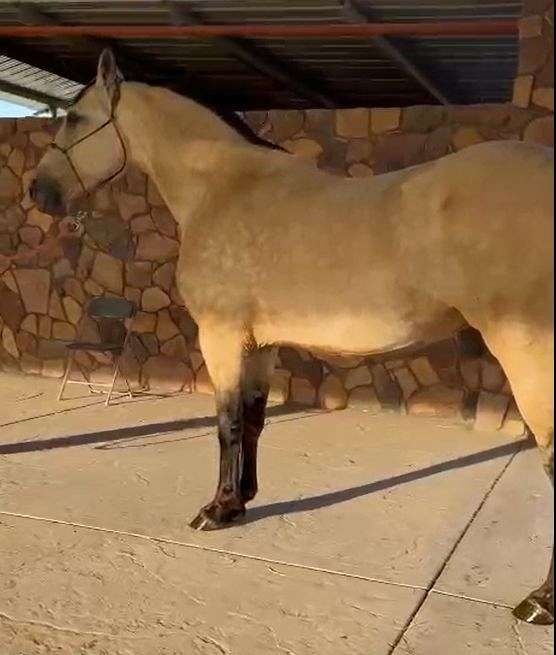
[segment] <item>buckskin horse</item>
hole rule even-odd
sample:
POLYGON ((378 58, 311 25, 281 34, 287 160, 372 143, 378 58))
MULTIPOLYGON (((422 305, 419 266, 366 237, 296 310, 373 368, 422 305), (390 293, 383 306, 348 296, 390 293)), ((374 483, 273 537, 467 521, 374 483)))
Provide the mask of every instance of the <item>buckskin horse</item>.
MULTIPOLYGON (((190 525, 198 530, 222 527, 240 517, 257 492, 257 442, 262 430, 276 344, 290 344, 321 352, 371 354, 432 341, 469 325, 477 329, 504 369, 521 412, 539 446, 548 475, 553 481, 553 149, 514 141, 484 143, 412 168, 369 178, 344 179, 322 171, 283 152, 254 145, 209 109, 163 88, 123 81, 110 50, 99 58, 96 80, 79 94, 39 166, 29 192, 41 210, 57 215, 66 214, 88 194, 119 176, 130 161, 151 177, 181 227, 182 240, 175 282, 199 328, 200 347, 215 389, 220 451, 219 481, 213 501, 203 507, 190 525)), ((514 609, 515 616, 533 623, 553 623, 553 563, 546 581, 514 609)))

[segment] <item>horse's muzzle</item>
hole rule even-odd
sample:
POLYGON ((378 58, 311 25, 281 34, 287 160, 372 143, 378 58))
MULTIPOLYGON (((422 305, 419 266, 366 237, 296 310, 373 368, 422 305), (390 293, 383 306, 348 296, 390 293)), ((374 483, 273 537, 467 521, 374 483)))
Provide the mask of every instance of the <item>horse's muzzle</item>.
POLYGON ((40 210, 51 215, 63 215, 65 212, 65 206, 62 197, 62 193, 58 183, 54 180, 50 178, 37 176, 31 183, 29 187, 29 193, 31 198, 40 210))

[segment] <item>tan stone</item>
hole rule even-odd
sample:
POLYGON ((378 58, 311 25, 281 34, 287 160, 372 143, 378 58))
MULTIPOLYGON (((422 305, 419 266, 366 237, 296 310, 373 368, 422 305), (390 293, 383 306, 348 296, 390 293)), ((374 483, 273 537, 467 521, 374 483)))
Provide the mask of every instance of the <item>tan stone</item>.
POLYGON ((179 251, 179 243, 175 240, 159 234, 155 232, 148 232, 143 234, 139 235, 136 257, 137 259, 147 261, 153 261, 163 263, 177 256, 179 251))
POLYGON ((16 176, 20 177, 24 171, 25 163, 25 157, 23 151, 19 149, 13 149, 8 157, 7 164, 16 176))
POLYGON ((326 409, 333 410, 344 409, 347 405, 347 401, 348 399, 346 390, 340 379, 336 376, 331 374, 327 376, 321 385, 318 392, 319 404, 322 407, 326 409))
POLYGON ((20 328, 34 335, 38 335, 38 331, 37 316, 33 314, 28 314, 22 322, 20 328))
POLYGON ((27 374, 42 375, 42 364, 41 360, 25 352, 21 357, 20 362, 21 370, 27 374))
POLYGON ((51 333, 52 319, 48 316, 39 316, 39 326, 38 328, 39 336, 45 339, 49 339, 51 337, 51 333))
POLYGON ((460 388, 453 388, 442 385, 436 385, 421 389, 415 393, 409 400, 407 404, 408 412, 413 415, 433 417, 444 417, 449 418, 460 417, 464 391, 460 388))
POLYGON ((394 360, 389 360, 385 362, 384 363, 385 368, 390 371, 390 370, 394 370, 405 366, 405 361, 400 359, 396 359, 394 360))
POLYGON ((294 155, 306 160, 315 160, 323 151, 322 146, 317 142, 311 139, 305 138, 300 138, 298 139, 285 141, 283 145, 285 149, 294 155))
POLYGON ((553 112, 554 110, 554 88, 542 87, 534 90, 532 97, 533 104, 547 109, 553 112))
POLYGON ((35 313, 46 314, 48 311, 48 301, 50 290, 50 272, 43 269, 18 269, 14 272, 25 308, 28 313, 35 313))
POLYGON ((161 346, 160 351, 164 354, 178 359, 182 361, 187 360, 188 356, 188 352, 186 343, 184 337, 181 335, 177 335, 169 340, 161 346))
POLYGON ((554 116, 547 116, 535 120, 529 124, 525 131, 524 136, 525 141, 538 143, 545 146, 552 147, 554 146, 554 116))
POLYGON ((284 404, 290 399, 290 390, 291 372, 283 369, 276 369, 271 376, 270 382, 269 401, 279 404, 284 404))
POLYGON ((150 215, 145 213, 144 215, 138 216, 132 219, 130 225, 131 231, 136 234, 141 234, 145 232, 151 231, 155 231, 156 228, 150 215))
POLYGON ((364 177, 368 177, 373 175, 373 171, 371 167, 365 164, 361 163, 354 163, 349 166, 348 172, 350 176, 355 178, 364 177))
POLYGON ((144 291, 142 295, 141 306, 144 311, 156 312, 170 305, 171 301, 167 294, 158 287, 150 287, 144 291))
POLYGON ((541 36, 543 23, 543 17, 539 15, 533 15, 521 18, 518 22, 519 38, 522 39, 531 38, 541 36))
POLYGON ((365 386, 361 387, 357 387, 350 392, 348 402, 348 406, 351 408, 374 414, 378 414, 382 408, 375 391, 373 387, 369 386, 365 386))
POLYGON ((411 371, 406 368, 399 368, 394 371, 395 375, 403 394, 404 400, 408 400, 412 395, 419 387, 414 376, 411 371))
POLYGON ((39 227, 35 226, 25 226, 20 229, 18 233, 20 238, 23 243, 32 248, 36 247, 42 242, 43 236, 43 232, 39 227))
POLYGON ((101 286, 94 281, 89 279, 84 282, 84 289, 90 296, 95 297, 103 295, 104 290, 101 286))
POLYGON ((336 123, 336 131, 337 135, 346 138, 366 138, 369 134, 369 110, 364 108, 355 108, 353 109, 339 109, 335 111, 336 123))
POLYGON ((38 132, 32 132, 29 136, 31 143, 37 147, 42 149, 49 145, 52 141, 52 136, 46 132, 42 132, 36 131, 38 132))
POLYGON ((167 292, 169 292, 175 278, 175 267, 173 263, 168 262, 157 268, 153 276, 153 282, 167 292))
POLYGON ((195 382, 194 389, 199 393, 210 394, 214 394, 214 388, 205 364, 195 373, 195 382))
POLYGON ((512 101, 515 106, 525 109, 529 107, 534 81, 534 75, 520 75, 515 78, 513 90, 513 97, 512 101))
POLYGON ((452 137, 452 142, 455 149, 460 150, 469 146, 483 142, 485 140, 480 133, 475 127, 467 126, 459 128, 452 137))
POLYGON ((375 134, 381 134, 394 131, 399 127, 401 118, 401 109, 397 108, 376 108, 371 110, 371 131, 375 134))
POLYGON ((19 295, 19 290, 12 271, 8 270, 2 274, 1 279, 8 288, 13 292, 19 295))
POLYGON ((345 379, 345 386, 348 391, 356 387, 361 386, 370 385, 373 381, 371 373, 369 369, 366 365, 360 365, 362 366, 349 370, 345 379))
POLYGON ((64 289, 65 293, 73 298, 82 305, 85 302, 86 298, 81 282, 75 278, 67 278, 64 282, 64 289))
POLYGON ((155 331, 156 322, 157 318, 155 314, 146 313, 139 310, 135 316, 133 322, 133 331, 139 333, 151 333, 155 331))
POLYGON ((292 377, 290 387, 291 400, 304 405, 313 406, 316 400, 316 390, 310 381, 304 378, 300 378, 292 377))
POLYGON ((54 378, 60 378, 64 375, 65 369, 65 360, 61 359, 48 359, 43 362, 42 367, 42 373, 45 377, 54 378))
POLYGON ((168 310, 161 310, 158 314, 156 334, 159 341, 163 342, 174 337, 180 333, 178 328, 170 316, 168 310))
POLYGON ((70 322, 75 325, 79 323, 82 315, 82 309, 80 304, 73 298, 69 296, 65 296, 62 301, 65 311, 67 317, 70 322))
POLYGON ((477 431, 494 431, 500 429, 509 404, 509 397, 505 395, 493 393, 486 391, 481 391, 479 395, 474 426, 477 431))
POLYGON ((359 366, 362 362, 364 358, 359 356, 335 355, 324 353, 318 356, 333 368, 350 369, 359 366))
POLYGON ((5 167, 0 167, 0 207, 5 207, 13 203, 18 197, 20 193, 20 184, 19 180, 9 168, 5 167))
POLYGON ((123 289, 123 265, 121 261, 103 252, 97 252, 91 273, 91 278, 106 289, 120 295, 123 289))
POLYGON ((74 326, 69 323, 65 322, 58 321, 54 321, 52 327, 52 338, 66 341, 70 341, 76 339, 76 331, 74 326))
POLYGON ((36 226, 42 229, 46 233, 48 232, 52 224, 53 220, 51 216, 40 211, 35 207, 33 207, 28 211, 26 224, 36 226))
POLYGON ((19 357, 19 351, 16 342, 14 334, 10 328, 5 324, 2 330, 2 344, 4 348, 10 355, 16 359, 20 358, 19 357))
POLYGON ((421 385, 425 386, 429 386, 440 383, 440 381, 436 372, 427 358, 423 356, 412 360, 409 365, 413 373, 421 385))
POLYGON ((117 203, 120 214, 124 221, 129 221, 133 216, 146 213, 148 208, 145 198, 141 195, 131 194, 124 192, 120 192, 117 197, 117 203))
POLYGON ((498 361, 491 357, 483 357, 481 361, 481 376, 482 388, 491 392, 498 392, 503 388, 506 378, 506 377, 498 361))

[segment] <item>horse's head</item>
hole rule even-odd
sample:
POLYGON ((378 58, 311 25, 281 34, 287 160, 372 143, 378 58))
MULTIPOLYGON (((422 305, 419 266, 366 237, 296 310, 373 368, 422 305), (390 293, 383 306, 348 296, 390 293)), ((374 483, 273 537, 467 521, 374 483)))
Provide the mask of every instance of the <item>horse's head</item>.
POLYGON ((110 50, 105 50, 99 58, 96 80, 83 90, 69 109, 53 142, 38 165, 37 174, 29 189, 31 197, 42 211, 56 215, 67 213, 85 195, 89 194, 103 184, 112 181, 124 170, 127 160, 125 144, 114 117, 120 94, 120 85, 123 79, 110 50))

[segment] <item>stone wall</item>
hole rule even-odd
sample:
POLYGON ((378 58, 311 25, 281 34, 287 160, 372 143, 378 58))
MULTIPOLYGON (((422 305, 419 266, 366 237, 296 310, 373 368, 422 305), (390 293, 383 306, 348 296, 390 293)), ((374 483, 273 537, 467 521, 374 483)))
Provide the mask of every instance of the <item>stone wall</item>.
MULTIPOLYGON (((124 368, 135 386, 159 392, 211 391, 210 381, 199 350, 196 329, 173 283, 179 241, 177 226, 151 181, 137 170, 129 170, 123 179, 95 194, 92 212, 79 227, 70 217, 59 223, 35 209, 26 191, 36 165, 56 126, 45 119, 0 120, 0 368, 58 377, 63 374, 66 352, 64 343, 74 338, 79 324, 86 339, 99 338, 99 326, 82 314, 88 298, 103 294, 128 297, 140 307, 124 368)), ((552 55, 551 11, 542 2, 530 0, 533 10, 522 21, 523 50, 513 104, 449 107, 249 112, 243 117, 260 136, 280 144, 295 155, 338 175, 369 176, 437 158, 482 141, 496 139, 522 139, 553 145, 553 83, 546 66, 552 55), (530 50, 538 53, 535 65, 530 50)), ((384 410, 470 420, 479 429, 500 429, 519 435, 524 428, 504 375, 496 361, 483 348, 477 334, 470 330, 461 336, 432 345, 424 351, 355 358, 329 357, 325 362, 300 349, 281 348, 271 396, 276 402, 291 400, 332 409, 350 406, 373 412, 384 410)), ((81 377, 94 382, 106 382, 110 375, 110 365, 103 355, 82 355, 77 358, 81 377)))

